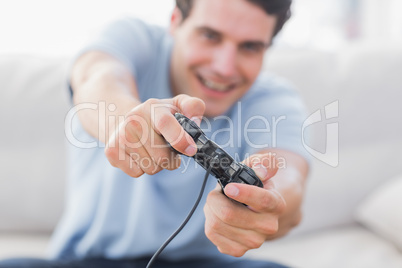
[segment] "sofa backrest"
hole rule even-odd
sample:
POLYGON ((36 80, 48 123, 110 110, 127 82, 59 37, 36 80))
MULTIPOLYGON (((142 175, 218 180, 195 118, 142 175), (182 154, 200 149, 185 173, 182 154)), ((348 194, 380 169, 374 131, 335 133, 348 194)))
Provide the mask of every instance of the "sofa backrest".
POLYGON ((1 55, 0 60, 0 191, 0 232, 25 231, 48 231, 53 229, 61 214, 63 207, 63 203, 66 167, 66 159, 64 145, 64 119, 68 106, 68 99, 66 87, 66 80, 67 60, 46 58, 29 55, 1 55))
POLYGON ((290 79, 299 89, 305 100, 310 114, 320 110, 323 120, 308 127, 314 130, 313 139, 309 145, 319 151, 326 152, 327 124, 339 124, 339 165, 335 168, 314 158, 304 204, 304 218, 300 226, 296 228, 295 234, 319 228, 324 228, 353 223, 355 207, 372 191, 387 180, 402 172, 402 104, 402 44, 374 45, 356 44, 335 52, 327 52, 308 50, 279 50, 270 52, 267 56, 265 68, 290 79), (335 102, 339 102, 338 117, 325 120, 325 106, 335 102))
MULTIPOLYGON (((402 172, 402 127, 401 121, 402 109, 400 102, 402 98, 402 47, 371 47, 358 46, 335 52, 296 50, 274 50, 268 53, 265 69, 286 77, 299 88, 311 114, 321 109, 323 118, 325 106, 335 101, 339 102, 339 116, 310 125, 306 130, 313 129, 314 137, 307 146, 325 153, 327 123, 334 123, 339 125, 339 165, 335 168, 313 158, 312 168, 304 204, 304 220, 294 233, 298 233, 345 224, 353 222, 354 208, 369 192, 388 179, 402 172)), ((62 213, 66 170, 64 120, 69 108, 69 99, 66 83, 68 60, 21 55, 1 55, 0 63, 0 232, 21 231, 36 231, 49 232, 53 229, 62 213)))

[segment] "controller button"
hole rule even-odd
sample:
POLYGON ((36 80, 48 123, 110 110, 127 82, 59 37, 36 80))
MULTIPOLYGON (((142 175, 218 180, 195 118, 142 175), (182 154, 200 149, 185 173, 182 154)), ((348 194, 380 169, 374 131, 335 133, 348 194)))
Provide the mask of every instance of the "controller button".
POLYGON ((232 164, 230 166, 233 170, 238 171, 240 167, 236 162, 232 162, 232 164))
POLYGON ((208 141, 208 139, 204 136, 206 135, 200 135, 200 137, 198 139, 197 144, 198 142, 201 143, 203 145, 205 145, 208 141))
POLYGON ((246 183, 252 185, 254 185, 256 181, 255 178, 253 178, 249 173, 248 174, 246 170, 242 170, 240 174, 239 175, 240 178, 246 183))
POLYGON ((236 171, 232 168, 230 167, 231 168, 227 169, 227 173, 231 178, 235 173, 236 171))

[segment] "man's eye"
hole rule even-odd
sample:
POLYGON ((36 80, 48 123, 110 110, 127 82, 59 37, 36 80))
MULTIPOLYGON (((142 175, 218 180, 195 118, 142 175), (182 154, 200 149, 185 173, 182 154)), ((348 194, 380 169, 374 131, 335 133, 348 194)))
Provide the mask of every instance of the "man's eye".
POLYGON ((262 46, 255 44, 249 43, 245 43, 247 44, 243 44, 242 47, 243 50, 249 52, 259 52, 263 49, 262 46))
POLYGON ((203 32, 203 36, 207 39, 213 41, 217 41, 219 40, 219 36, 215 33, 206 31, 207 32, 203 32))

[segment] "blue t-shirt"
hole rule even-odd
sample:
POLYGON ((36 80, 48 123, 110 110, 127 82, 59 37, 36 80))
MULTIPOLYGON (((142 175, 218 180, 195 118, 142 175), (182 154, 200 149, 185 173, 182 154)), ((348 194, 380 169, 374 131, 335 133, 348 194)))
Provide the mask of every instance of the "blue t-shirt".
MULTIPOLYGON (((131 178, 122 171, 111 166, 104 154, 104 146, 84 130, 75 116, 72 125, 72 132, 75 138, 80 144, 74 143, 69 146, 69 165, 67 202, 64 215, 53 237, 50 249, 50 257, 58 259, 76 259, 98 257, 115 259, 151 256, 181 223, 192 207, 200 190, 205 171, 190 158, 183 156, 181 167, 174 171, 163 170, 155 175, 144 174, 139 178, 131 178)), ((252 87, 226 114, 203 122, 202 127, 205 133, 235 158, 240 161, 263 148, 274 147, 292 151, 307 158, 307 154, 302 145, 301 130, 304 117, 304 107, 299 95, 284 81, 271 75, 261 74, 252 87)), ((129 18, 112 23, 83 52, 90 50, 100 50, 111 54, 128 64, 136 81, 141 102, 151 98, 172 98, 169 80, 170 58, 173 44, 173 40, 166 30, 159 27, 148 25, 136 19, 129 18)), ((172 259, 229 257, 220 253, 204 234, 204 214, 202 209, 208 192, 215 188, 217 181, 211 176, 207 184, 206 191, 197 210, 187 225, 162 253, 161 258, 172 259)))

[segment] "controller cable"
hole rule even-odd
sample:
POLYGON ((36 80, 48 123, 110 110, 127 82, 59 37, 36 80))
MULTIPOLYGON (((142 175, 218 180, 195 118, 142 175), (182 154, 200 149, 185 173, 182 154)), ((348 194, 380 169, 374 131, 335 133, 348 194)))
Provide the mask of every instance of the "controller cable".
POLYGON ((188 222, 192 216, 199 204, 204 192, 207 180, 211 172, 211 170, 213 166, 217 159, 216 155, 211 161, 210 165, 207 170, 205 174, 204 180, 198 197, 193 207, 189 213, 186 218, 180 226, 162 245, 154 254, 148 263, 146 267, 147 268, 151 268, 151 267, 157 258, 160 254, 171 241, 178 235, 188 222))

